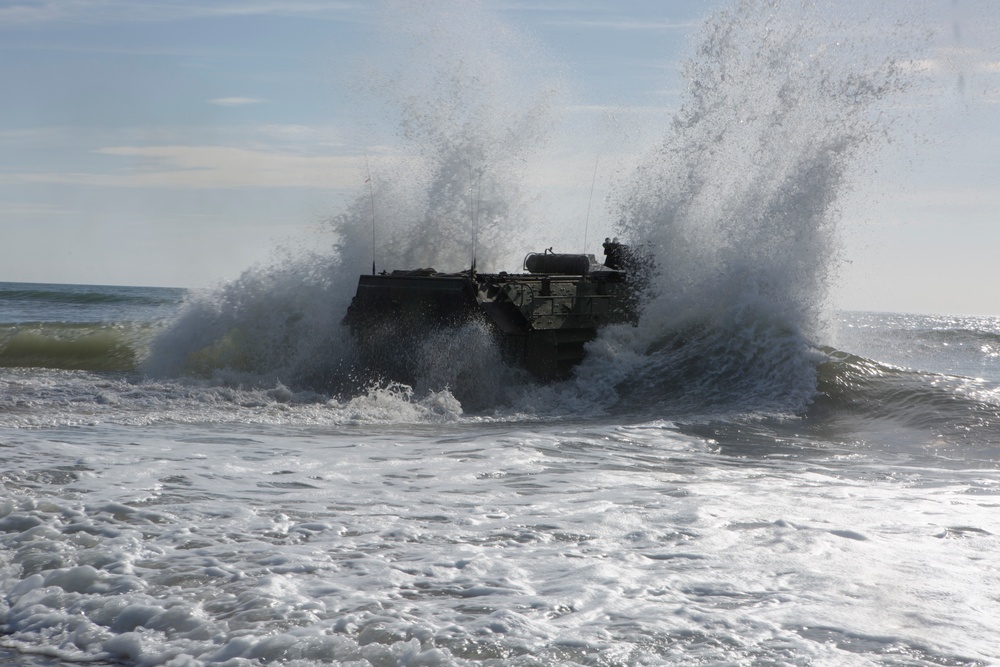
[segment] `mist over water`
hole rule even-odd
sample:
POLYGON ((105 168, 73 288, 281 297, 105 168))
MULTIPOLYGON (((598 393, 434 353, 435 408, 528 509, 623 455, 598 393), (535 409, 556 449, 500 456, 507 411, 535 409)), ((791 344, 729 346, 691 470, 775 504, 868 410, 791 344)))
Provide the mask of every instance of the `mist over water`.
POLYGON ((643 373, 665 387, 683 385, 702 401, 721 392, 800 410, 814 396, 817 355, 810 343, 822 328, 828 286, 838 260, 837 226, 842 198, 871 163, 895 122, 894 105, 912 82, 910 63, 922 45, 908 24, 889 28, 880 20, 880 41, 872 43, 866 15, 838 20, 831 8, 815 2, 744 0, 714 14, 705 23, 693 56, 683 65, 688 91, 664 138, 615 191, 613 205, 622 235, 653 251, 658 271, 640 324, 655 360, 643 373))
MULTIPOLYGON (((379 269, 433 267, 439 270, 457 271, 471 266, 474 240, 477 268, 485 272, 516 268, 524 255, 525 231, 545 222, 534 215, 524 181, 526 166, 544 150, 557 119, 562 83, 539 46, 476 2, 447 2, 428 4, 393 2, 383 4, 381 55, 390 61, 381 68, 366 71, 366 84, 372 96, 383 101, 398 125, 397 159, 371 160, 374 189, 376 253, 374 258, 379 269)), ((372 226, 369 193, 365 190, 349 210, 335 217, 332 224, 340 239, 339 250, 346 263, 371 252, 372 226)))
MULTIPOLYGON (((828 286, 838 258, 837 226, 840 202, 893 128, 896 101, 913 79, 909 63, 923 45, 918 31, 905 21, 887 22, 884 16, 837 16, 836 8, 805 1, 743 0, 707 18, 683 71, 687 87, 681 107, 665 123, 664 137, 615 183, 608 202, 620 237, 649 255, 655 269, 646 291, 640 327, 609 327, 590 347, 590 356, 568 383, 528 391, 524 375, 499 366, 487 330, 461 332, 467 355, 440 340, 424 340, 413 353, 422 369, 416 393, 448 391, 470 410, 499 407, 578 412, 649 409, 799 412, 816 396, 818 353, 815 339, 822 326, 828 286), (877 45, 871 39, 869 21, 880 28, 877 45)), ((328 251, 286 254, 270 266, 250 268, 235 282, 191 297, 176 323, 155 343, 146 368, 155 375, 194 375, 229 382, 287 386, 348 397, 394 378, 372 377, 356 361, 351 338, 339 323, 354 292, 358 275, 372 270, 427 267, 456 272, 476 261, 478 270, 516 270, 535 231, 548 222, 536 216, 543 194, 527 187, 525 171, 558 129, 563 82, 540 48, 479 3, 384 4, 380 64, 363 70, 364 89, 396 119, 398 129, 391 155, 372 155, 356 199, 328 222, 328 251)))

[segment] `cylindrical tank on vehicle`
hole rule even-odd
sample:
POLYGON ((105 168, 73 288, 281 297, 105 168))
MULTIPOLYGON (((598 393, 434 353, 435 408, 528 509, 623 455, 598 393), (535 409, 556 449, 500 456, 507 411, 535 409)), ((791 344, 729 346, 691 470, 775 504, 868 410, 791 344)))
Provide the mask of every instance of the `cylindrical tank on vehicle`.
POLYGON ((581 254, 535 253, 531 253, 525 259, 524 265, 529 272, 539 274, 556 274, 585 275, 589 273, 590 265, 590 260, 587 255, 581 254))

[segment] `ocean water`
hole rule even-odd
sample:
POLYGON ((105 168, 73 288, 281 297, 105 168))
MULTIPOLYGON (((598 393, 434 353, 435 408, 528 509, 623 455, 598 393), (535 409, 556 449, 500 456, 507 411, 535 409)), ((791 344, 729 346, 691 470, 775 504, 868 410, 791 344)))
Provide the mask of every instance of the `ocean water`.
POLYGON ((684 70, 687 92, 656 143, 621 165, 606 206, 620 236, 652 257, 639 324, 606 327, 570 379, 545 386, 503 363, 488 330, 477 324, 405 339, 399 346, 420 371, 412 384, 370 373, 341 322, 359 274, 371 269, 372 204, 377 202, 377 262, 387 268, 464 268, 475 251, 480 270, 512 270, 537 236, 537 199, 525 170, 559 125, 558 83, 538 67, 540 50, 485 4, 443 1, 429 6, 398 2, 386 12, 388 66, 369 85, 400 118, 398 150, 412 159, 374 162, 372 188, 331 218, 323 234, 224 285, 200 290, 0 283, 0 659, 16 665, 257 666, 264 665, 990 665, 1000 659, 1000 318, 830 311, 826 294, 836 273, 840 204, 852 185, 870 176, 873 160, 922 82, 911 64, 925 46, 913 3, 885 3, 874 9, 787 0, 741 0, 705 17, 684 70), (475 221, 477 248, 466 243, 469 220, 475 221))
POLYGON ((587 392, 580 377, 556 386, 521 385, 512 401, 469 412, 449 390, 419 392, 389 384, 355 394, 332 395, 275 383, 252 386, 204 377, 151 378, 139 365, 122 371, 114 351, 124 335, 170 322, 185 299, 177 290, 2 284, 5 318, 0 375, 0 655, 13 664, 238 665, 492 665, 789 664, 986 665, 1000 661, 1000 569, 1000 318, 838 313, 826 340, 812 350, 818 384, 805 409, 793 413, 755 408, 730 393, 694 401, 682 389, 637 402, 619 385, 617 401, 587 392), (102 371, 64 362, 70 345, 75 359, 110 365, 102 371), (96 347, 72 342, 105 337, 116 342, 96 347), (33 346, 10 345, 30 334, 33 346), (13 323, 15 307, 30 316, 13 323))

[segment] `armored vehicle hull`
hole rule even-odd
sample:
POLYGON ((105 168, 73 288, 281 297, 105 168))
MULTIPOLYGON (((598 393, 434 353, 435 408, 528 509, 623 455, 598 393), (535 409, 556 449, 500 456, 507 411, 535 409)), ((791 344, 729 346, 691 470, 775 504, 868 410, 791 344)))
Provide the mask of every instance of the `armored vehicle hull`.
POLYGON ((597 263, 591 255, 564 255, 548 253, 529 255, 524 263, 529 272, 520 274, 463 272, 449 275, 425 269, 360 276, 357 291, 344 320, 359 341, 365 363, 379 371, 406 380, 406 345, 427 332, 481 321, 494 335, 508 361, 522 366, 542 380, 564 379, 585 355, 584 345, 595 338, 601 325, 636 321, 634 286, 625 272, 597 263))

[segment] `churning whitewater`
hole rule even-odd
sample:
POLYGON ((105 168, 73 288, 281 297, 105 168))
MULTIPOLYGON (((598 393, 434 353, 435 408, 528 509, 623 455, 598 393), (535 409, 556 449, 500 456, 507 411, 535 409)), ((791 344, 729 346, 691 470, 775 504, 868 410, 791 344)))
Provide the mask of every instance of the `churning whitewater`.
POLYGON ((637 325, 605 326, 570 379, 545 385, 504 362, 488 328, 475 323, 404 342, 417 382, 371 373, 342 320, 362 272, 420 267, 512 271, 546 232, 544 194, 532 186, 531 168, 561 131, 568 87, 546 67, 546 51, 481 3, 449 1, 426 6, 401 2, 384 6, 383 65, 367 72, 366 86, 399 117, 398 157, 371 159, 371 181, 303 252, 286 250, 227 285, 204 290, 0 284, 0 659, 17 665, 254 666, 265 665, 986 665, 1000 662, 1000 566, 1000 318, 827 312, 826 293, 838 262, 838 208, 894 132, 918 78, 926 34, 912 3, 894 2, 875 9, 792 0, 739 0, 704 19, 684 69, 687 92, 653 146, 619 164, 606 207, 620 238, 652 255, 637 325))

